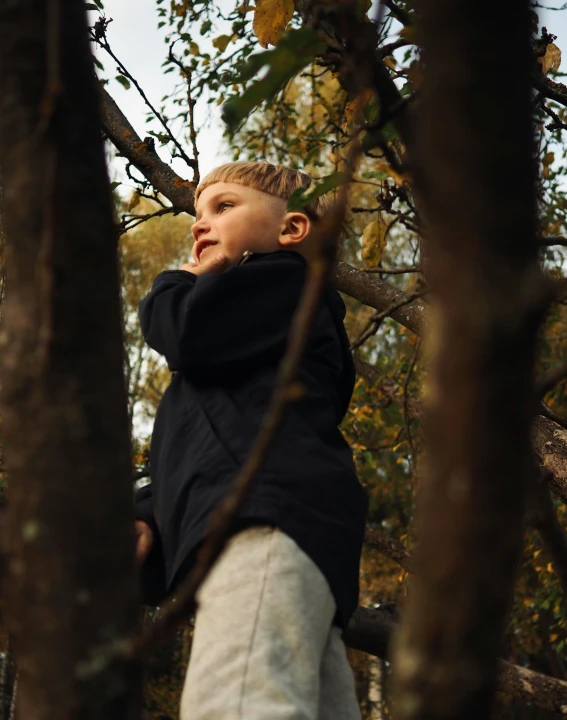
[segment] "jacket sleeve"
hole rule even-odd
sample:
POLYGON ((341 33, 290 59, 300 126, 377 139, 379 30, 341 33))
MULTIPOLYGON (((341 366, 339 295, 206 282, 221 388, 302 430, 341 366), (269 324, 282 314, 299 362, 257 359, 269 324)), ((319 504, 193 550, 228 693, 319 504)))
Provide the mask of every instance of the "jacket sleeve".
POLYGON ((284 351, 291 320, 299 299, 306 275, 306 262, 298 253, 283 251, 256 257, 221 274, 197 276, 185 271, 165 271, 155 279, 151 292, 140 304, 140 320, 143 333, 148 344, 165 357, 171 370, 181 370, 187 374, 240 367, 253 370, 255 364, 262 364, 279 359, 284 351))
POLYGON ((166 597, 165 565, 160 534, 154 517, 153 508, 152 488, 151 483, 139 488, 135 496, 135 520, 142 520, 149 525, 153 533, 153 542, 151 550, 142 565, 140 571, 140 580, 142 595, 142 602, 147 605, 156 606, 166 597))

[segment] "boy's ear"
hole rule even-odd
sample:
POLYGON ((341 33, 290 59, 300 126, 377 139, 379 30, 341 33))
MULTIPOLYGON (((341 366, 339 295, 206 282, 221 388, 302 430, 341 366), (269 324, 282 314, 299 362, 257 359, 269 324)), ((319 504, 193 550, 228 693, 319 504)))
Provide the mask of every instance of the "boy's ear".
POLYGON ((306 214, 299 212, 288 212, 284 217, 280 232, 279 241, 280 245, 292 247, 302 242, 309 234, 311 230, 311 222, 306 214))

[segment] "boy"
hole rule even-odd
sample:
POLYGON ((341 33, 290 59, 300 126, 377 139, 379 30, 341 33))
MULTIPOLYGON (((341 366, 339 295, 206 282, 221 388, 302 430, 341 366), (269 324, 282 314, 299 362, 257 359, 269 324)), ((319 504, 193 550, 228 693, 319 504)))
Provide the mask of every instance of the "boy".
MULTIPOLYGON (((359 563, 367 502, 355 474, 351 452, 338 427, 347 410, 354 384, 354 370, 343 322, 345 307, 337 291, 328 286, 317 315, 298 378, 304 393, 289 408, 225 551, 199 591, 192 651, 181 703, 181 720, 354 720, 360 716, 341 633, 357 604, 359 563)), ((137 496, 138 559, 162 554, 167 588, 170 593, 185 575, 206 532, 209 513, 226 491, 249 450, 267 408, 313 248, 310 230, 324 211, 321 198, 296 213, 285 210, 292 190, 311 185, 310 177, 281 165, 241 162, 218 167, 203 180, 196 193, 193 262, 160 274, 140 306, 140 319, 146 342, 165 357, 173 375, 156 416, 150 456, 151 482, 137 496)))

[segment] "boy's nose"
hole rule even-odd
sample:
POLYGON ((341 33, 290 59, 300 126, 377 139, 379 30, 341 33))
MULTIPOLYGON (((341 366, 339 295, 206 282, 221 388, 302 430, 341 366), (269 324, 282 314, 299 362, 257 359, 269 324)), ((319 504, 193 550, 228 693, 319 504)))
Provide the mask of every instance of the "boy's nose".
POLYGON ((192 233, 195 240, 196 240, 203 234, 208 230, 208 224, 201 219, 193 223, 192 228, 192 233))

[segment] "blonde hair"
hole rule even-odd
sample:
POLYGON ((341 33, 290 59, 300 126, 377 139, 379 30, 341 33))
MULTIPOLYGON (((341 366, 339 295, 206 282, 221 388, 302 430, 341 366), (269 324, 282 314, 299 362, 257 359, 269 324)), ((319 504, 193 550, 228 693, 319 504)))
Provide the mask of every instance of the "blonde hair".
MULTIPOLYGON (((233 183, 251 187, 287 201, 294 190, 301 188, 308 188, 312 186, 314 180, 306 174, 283 165, 274 165, 268 162, 256 161, 239 161, 222 165, 213 170, 199 183, 195 196, 196 203, 201 192, 207 187, 219 182, 233 183)), ((329 206, 329 202, 326 197, 322 196, 311 201, 302 209, 311 219, 315 221, 322 217, 329 206)))

